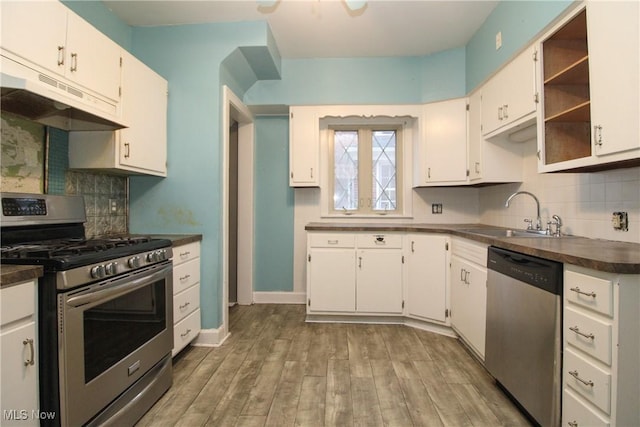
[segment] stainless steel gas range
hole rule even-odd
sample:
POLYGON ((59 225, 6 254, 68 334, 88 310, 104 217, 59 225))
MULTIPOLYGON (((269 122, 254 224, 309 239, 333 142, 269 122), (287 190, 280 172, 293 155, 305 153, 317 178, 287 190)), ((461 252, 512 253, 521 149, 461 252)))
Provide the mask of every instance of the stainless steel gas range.
POLYGON ((129 237, 86 239, 83 224, 86 220, 82 196, 62 196, 2 193, 2 264, 43 265, 45 273, 38 283, 38 327, 40 410, 57 413, 55 419, 47 421, 47 425, 75 426, 80 425, 133 425, 172 384, 171 350, 173 346, 172 282, 171 241, 144 237, 129 237))

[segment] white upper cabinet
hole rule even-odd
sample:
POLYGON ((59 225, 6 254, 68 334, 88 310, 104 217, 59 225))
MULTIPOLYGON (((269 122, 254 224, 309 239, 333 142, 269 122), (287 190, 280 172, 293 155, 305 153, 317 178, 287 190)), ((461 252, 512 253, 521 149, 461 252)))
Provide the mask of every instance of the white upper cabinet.
POLYGON ((313 106, 292 106, 290 109, 290 140, 289 144, 290 150, 290 187, 317 187, 320 185, 319 176, 320 137, 319 136, 319 119, 317 107, 313 106))
POLYGON ((123 51, 123 77, 122 116, 131 127, 113 132, 70 132, 69 167, 76 169, 94 169, 109 170, 117 173, 167 176, 167 104, 168 86, 167 81, 129 53, 123 51))
POLYGON ((620 1, 616 2, 588 1, 587 6, 587 18, 589 65, 589 80, 590 84, 592 137, 597 157, 635 149, 637 158, 640 147, 640 126, 637 121, 640 116, 640 1, 620 1))
POLYGON ((543 103, 538 124, 539 172, 549 172, 567 170, 599 170, 640 164, 640 128, 637 121, 640 111, 638 100, 640 93, 640 83, 638 77, 640 70, 640 2, 611 1, 605 2, 589 1, 552 28, 541 40, 542 51, 543 103))
POLYGON ((119 101, 120 83, 120 47, 114 42, 59 2, 55 1, 36 2, 22 1, 8 1, 2 3, 2 37, 1 41, 3 50, 28 61, 33 66, 65 78, 114 101, 119 101))
POLYGON ((536 87, 536 72, 537 48, 533 46, 525 50, 509 63, 485 84, 482 89, 482 134, 488 137, 505 132, 515 126, 534 120, 538 97, 536 87))
POLYGON ((457 185, 466 183, 467 177, 467 98, 460 98, 439 102, 431 103, 423 105, 422 128, 422 138, 415 144, 414 159, 415 166, 414 173, 414 186, 451 185, 457 185))

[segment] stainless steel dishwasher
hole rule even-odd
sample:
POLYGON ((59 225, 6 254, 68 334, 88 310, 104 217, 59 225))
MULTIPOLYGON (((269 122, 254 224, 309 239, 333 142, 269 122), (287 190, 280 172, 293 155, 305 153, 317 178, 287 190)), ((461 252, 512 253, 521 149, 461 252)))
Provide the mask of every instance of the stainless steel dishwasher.
POLYGON ((560 422, 561 402, 561 341, 562 277, 563 267, 560 263, 490 246, 488 253, 487 305, 485 367, 496 380, 539 425, 546 426, 558 426, 560 422))

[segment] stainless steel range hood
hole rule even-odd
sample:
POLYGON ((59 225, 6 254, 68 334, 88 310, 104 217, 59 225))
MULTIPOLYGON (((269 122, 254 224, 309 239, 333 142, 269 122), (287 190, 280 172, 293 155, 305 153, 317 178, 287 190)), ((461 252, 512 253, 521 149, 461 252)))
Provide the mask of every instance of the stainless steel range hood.
POLYGON ((117 103, 98 98, 51 75, 44 74, 3 56, 1 64, 1 75, 0 80, 1 90, 0 109, 49 126, 71 131, 117 130, 127 127, 117 116, 117 103))

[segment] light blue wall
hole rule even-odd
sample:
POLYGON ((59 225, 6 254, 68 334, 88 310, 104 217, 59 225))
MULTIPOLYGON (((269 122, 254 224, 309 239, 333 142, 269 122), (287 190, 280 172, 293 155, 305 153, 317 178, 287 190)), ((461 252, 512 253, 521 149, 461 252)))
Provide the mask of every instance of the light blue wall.
MULTIPOLYGON (((201 300, 203 328, 217 328, 222 322, 221 304, 222 294, 221 259, 222 174, 221 167, 221 131, 220 127, 221 85, 226 83, 227 73, 221 73, 221 63, 239 46, 253 46, 266 45, 266 24, 262 22, 188 25, 148 28, 135 28, 133 32, 133 53, 168 80, 169 87, 168 124, 168 177, 164 179, 147 177, 132 177, 130 181, 131 193, 131 206, 130 225, 131 231, 141 233, 198 233, 203 235, 201 259, 201 300)), ((236 88, 243 92, 242 82, 235 82, 236 88)))
POLYGON ((572 3, 572 0, 550 0, 542 1, 511 0, 500 2, 487 19, 483 25, 474 35, 467 45, 466 50, 466 91, 470 92, 481 83, 537 35, 572 3), (495 50, 495 37, 498 31, 502 32, 502 46, 499 50, 495 50))
POLYGON ((255 148, 254 152, 255 170, 254 180, 255 230, 254 291, 293 291, 293 243, 294 193, 288 184, 289 134, 288 119, 285 115, 276 117, 256 117, 255 122, 255 148))
POLYGON ((282 79, 257 81, 246 93, 243 101, 248 105, 269 105, 274 104, 291 105, 338 104, 402 104, 419 103, 463 96, 465 95, 465 48, 458 48, 423 57, 354 58, 292 59, 282 61, 282 79))

